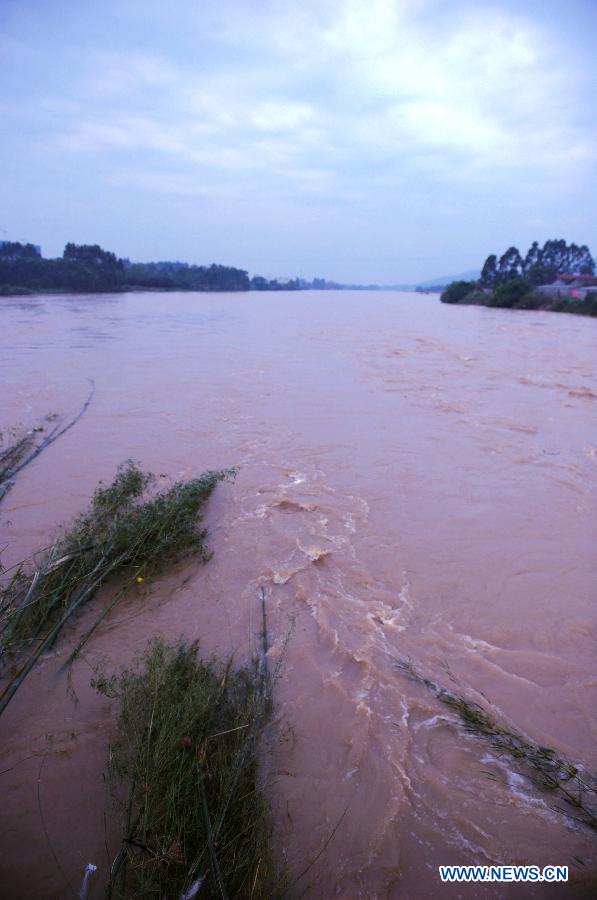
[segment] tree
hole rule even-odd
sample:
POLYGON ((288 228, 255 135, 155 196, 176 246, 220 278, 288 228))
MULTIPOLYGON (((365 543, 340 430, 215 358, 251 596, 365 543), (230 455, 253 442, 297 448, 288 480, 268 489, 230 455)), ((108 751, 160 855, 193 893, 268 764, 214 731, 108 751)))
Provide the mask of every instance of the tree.
POLYGON ((24 244, 20 242, 2 241, 0 244, 0 259, 8 260, 27 259, 39 259, 40 255, 39 251, 33 244, 29 243, 24 244))
POLYGON ((542 261, 543 255, 542 250, 539 246, 536 240, 528 250, 523 265, 523 275, 534 285, 542 284, 549 280, 549 274, 542 261))
POLYGON ((520 277, 513 277, 498 285, 490 301, 489 305, 511 308, 520 304, 531 292, 533 286, 526 278, 520 277))
POLYGON ((554 281, 558 275, 567 273, 569 260, 566 241, 562 239, 553 239, 545 242, 541 254, 541 263, 546 273, 548 282, 554 281))
POLYGON ((587 245, 578 246, 574 243, 570 245, 569 253, 570 257, 570 271, 576 274, 595 275, 595 263, 587 245))
POLYGON ((495 285, 497 274, 497 258, 495 254, 492 254, 486 259, 481 272, 480 282, 483 287, 491 288, 495 285))
POLYGON ((512 246, 502 255, 499 261, 496 280, 496 283, 503 283, 510 279, 520 277, 523 269, 523 262, 520 253, 516 247, 512 246))
POLYGON ((64 276, 67 282, 67 286, 72 289, 97 291, 113 289, 124 282, 124 262, 113 253, 104 250, 98 245, 77 245, 73 243, 67 243, 64 250, 62 259, 64 276))

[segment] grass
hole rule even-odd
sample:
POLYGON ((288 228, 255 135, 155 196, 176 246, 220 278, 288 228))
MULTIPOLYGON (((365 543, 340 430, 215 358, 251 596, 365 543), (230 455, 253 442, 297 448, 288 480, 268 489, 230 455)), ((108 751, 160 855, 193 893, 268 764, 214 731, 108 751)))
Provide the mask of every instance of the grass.
POLYGON ((11 444, 0 449, 0 501, 8 491, 12 485, 13 475, 14 470, 18 467, 24 456, 30 452, 34 442, 34 437, 33 433, 28 433, 15 439, 11 444))
POLYGON ((394 664, 413 681, 427 688, 441 701, 457 713, 466 731, 488 741, 496 752, 510 756, 518 765, 522 773, 528 776, 538 787, 552 792, 570 808, 574 813, 558 808, 558 812, 563 812, 577 822, 590 828, 597 829, 597 775, 585 771, 582 766, 572 763, 553 749, 536 744, 519 732, 504 727, 480 705, 434 682, 417 672, 409 661, 396 659, 394 664))
MULTIPOLYGON (((33 442, 33 433, 29 433, 17 438, 12 444, 0 449, 0 485, 10 477, 10 473, 13 469, 18 464, 33 442)), ((3 436, 0 435, 0 442, 3 436)))
POLYGON ((89 394, 81 409, 74 418, 65 425, 57 414, 50 414, 45 417, 45 423, 58 421, 45 435, 38 443, 34 435, 46 432, 46 426, 39 426, 17 440, 10 446, 0 452, 0 502, 9 491, 13 485, 17 474, 34 460, 48 447, 77 424, 89 407, 95 392, 95 386, 92 381, 89 394))
POLYGON ((284 880, 279 878, 272 864, 267 806, 257 786, 256 746, 270 712, 270 683, 265 666, 254 665, 234 672, 230 663, 221 671, 197 658, 197 644, 170 646, 159 640, 152 640, 138 670, 127 670, 111 680, 100 674, 92 683, 101 693, 120 701, 117 737, 111 749, 109 771, 120 805, 123 821, 123 844, 113 863, 106 896, 122 898, 248 898, 274 900, 285 895, 284 880))
POLYGON ((75 656, 102 619, 119 600, 128 585, 192 552, 197 553, 205 560, 210 556, 206 546, 206 530, 197 528, 205 503, 219 481, 234 475, 234 470, 210 471, 196 479, 177 483, 143 502, 142 495, 152 481, 152 476, 142 472, 134 462, 128 461, 120 467, 113 482, 96 490, 87 512, 77 518, 65 535, 42 554, 35 567, 24 564, 18 567, 0 594, 0 663, 20 656, 21 662, 0 698, 0 714, 41 654, 53 645, 65 625, 82 606, 90 602, 101 586, 111 579, 120 577, 120 587, 107 609, 99 615, 84 635, 75 651, 75 656))

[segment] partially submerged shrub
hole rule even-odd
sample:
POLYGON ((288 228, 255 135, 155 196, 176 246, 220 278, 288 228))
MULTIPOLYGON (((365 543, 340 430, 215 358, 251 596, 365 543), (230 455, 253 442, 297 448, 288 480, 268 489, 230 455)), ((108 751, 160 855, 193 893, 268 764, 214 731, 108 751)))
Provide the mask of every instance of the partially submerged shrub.
POLYGON ((546 308, 545 305, 545 298, 539 293, 535 291, 531 291, 531 292, 524 294, 515 304, 514 308, 528 310, 538 310, 546 308))
POLYGON ((21 286, 5 285, 0 285, 0 296, 25 296, 30 295, 34 293, 31 289, 21 286))
POLYGON ((123 813, 123 844, 112 866, 108 896, 147 898, 174 898, 195 896, 209 898, 280 898, 285 891, 272 866, 267 807, 257 784, 256 744, 268 717, 270 698, 266 670, 255 666, 235 672, 229 664, 222 672, 197 658, 197 644, 169 646, 156 639, 150 643, 138 670, 127 670, 110 680, 101 675, 92 683, 102 693, 120 702, 117 737, 110 751, 110 776, 123 813))
MULTIPOLYGON (((196 479, 177 483, 144 502, 139 500, 153 478, 141 471, 135 463, 129 461, 120 467, 112 484, 98 488, 93 497, 89 510, 78 518, 64 536, 45 552, 34 570, 21 565, 0 594, 0 659, 9 651, 18 653, 31 643, 35 649, 11 684, 0 698, 0 713, 41 652, 51 646, 70 617, 82 606, 90 601, 99 589, 109 578, 120 576, 125 585, 166 564, 175 562, 188 553, 198 553, 205 561, 209 556, 205 543, 207 531, 197 527, 205 503, 219 481, 234 474, 234 470, 210 471, 196 479)), ((85 640, 102 617, 103 613, 84 637, 85 640)))
POLYGON ((34 442, 34 434, 30 432, 14 439, 13 443, 0 448, 0 500, 7 491, 12 478, 12 473, 19 464, 23 458, 30 450, 34 442))
POLYGON ((459 281, 455 281, 448 285, 442 293, 440 298, 442 302, 452 304, 459 303, 476 288, 476 281, 467 281, 461 280, 459 281))
POLYGON ((463 305, 479 305, 491 307, 530 310, 541 310, 572 313, 597 317, 597 292, 589 292, 584 299, 574 298, 569 296, 558 298, 551 297, 534 290, 533 283, 526 278, 515 276, 502 282, 492 291, 481 290, 474 282, 458 281, 449 285, 441 295, 442 302, 463 305))
POLYGON ((491 292, 476 287, 459 301, 460 305, 487 305, 488 301, 491 296, 491 292))
POLYGON ((442 702, 454 710, 459 716, 467 732, 487 740, 498 754, 507 754, 518 764, 524 774, 528 775, 541 788, 552 791, 571 808, 575 810, 575 814, 565 813, 576 821, 593 829, 597 829, 597 776, 566 759, 554 749, 535 744, 521 733, 500 725, 496 718, 476 703, 436 683, 417 672, 409 661, 396 659, 394 664, 413 681, 427 688, 442 702))
POLYGON ((532 294, 533 286, 527 279, 520 277, 512 277, 498 285, 490 299, 487 305, 508 308, 516 306, 522 302, 528 295, 532 294))
POLYGON ((557 311, 592 316, 597 316, 597 292, 593 291, 588 293, 584 299, 568 297, 559 299, 549 308, 557 311))
POLYGON ((77 415, 65 425, 57 414, 51 413, 44 418, 46 423, 57 421, 37 444, 34 436, 47 431, 44 425, 34 428, 0 453, 0 501, 10 490, 17 474, 34 460, 47 448, 73 427, 85 413, 91 403, 95 390, 94 382, 91 382, 91 390, 86 400, 77 415))

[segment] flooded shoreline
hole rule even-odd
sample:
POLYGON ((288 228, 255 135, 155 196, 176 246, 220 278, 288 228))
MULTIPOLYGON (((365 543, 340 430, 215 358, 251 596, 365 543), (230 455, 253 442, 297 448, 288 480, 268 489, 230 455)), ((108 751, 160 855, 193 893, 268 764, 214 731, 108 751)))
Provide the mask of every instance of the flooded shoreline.
POLYGON ((57 671, 85 618, 32 675, 2 719, 5 850, 1 877, 11 896, 70 897, 64 878, 76 887, 88 861, 106 868, 110 829, 103 778, 111 721, 107 704, 88 688, 94 665, 126 666, 153 634, 199 640, 203 653, 246 659, 254 651, 260 628, 259 594, 267 592, 274 660, 285 654, 276 692, 276 717, 263 760, 264 787, 272 805, 281 857, 297 876, 338 830, 297 888, 313 897, 516 896, 543 897, 548 887, 440 886, 438 864, 495 863, 566 864, 574 876, 566 896, 589 896, 587 875, 596 871, 594 837, 554 810, 550 799, 461 727, 451 712, 395 671, 395 657, 408 658, 427 676, 486 702, 502 719, 538 742, 595 769, 595 562, 597 449, 592 424, 597 400, 596 323, 581 318, 440 305, 436 298, 404 294, 311 292, 270 296, 158 294, 16 298, 2 301, 2 429, 33 426, 47 413, 75 414, 94 379, 97 393, 86 416, 22 474, 0 509, 2 563, 7 567, 45 544, 82 509, 100 479, 110 480, 118 464, 130 457, 158 475, 190 479, 206 469, 239 466, 238 479, 215 492, 206 517, 214 557, 204 569, 191 559, 135 591, 97 633, 73 671, 74 703, 57 671))

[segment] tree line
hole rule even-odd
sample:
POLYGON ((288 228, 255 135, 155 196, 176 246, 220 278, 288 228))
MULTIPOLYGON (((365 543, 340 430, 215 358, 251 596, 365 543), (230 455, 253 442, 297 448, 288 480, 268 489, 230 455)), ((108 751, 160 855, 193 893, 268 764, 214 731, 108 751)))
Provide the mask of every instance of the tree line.
POLYGON ((207 266, 191 265, 183 262, 163 262, 135 263, 125 262, 125 279, 127 286, 131 287, 168 290, 215 291, 246 291, 251 288, 247 271, 232 267, 214 264, 207 266))
POLYGON ((564 239, 546 240, 542 248, 535 240, 523 258, 516 247, 511 245, 499 259, 494 253, 487 257, 481 272, 480 283, 481 287, 494 288, 514 278, 524 278, 533 286, 552 283, 558 275, 567 273, 595 275, 595 263, 587 245, 578 246, 575 242, 568 245, 564 239))
POLYGON ((44 291, 97 292, 127 291, 136 289, 222 292, 245 291, 284 291, 340 289, 344 286, 318 277, 308 282, 304 278, 278 279, 254 275, 251 279, 245 270, 229 266, 213 264, 208 266, 194 265, 179 261, 135 262, 119 258, 114 253, 104 250, 98 245, 79 245, 68 242, 61 258, 44 259, 34 244, 0 241, 0 294, 30 293, 44 291))
POLYGON ((247 291, 252 287, 247 272, 237 268, 213 264, 209 266, 197 266, 184 263, 131 263, 96 245, 66 244, 62 257, 51 259, 42 258, 33 245, 16 242, 4 242, 0 247, 0 291, 4 293, 49 291, 96 292, 122 291, 137 288, 207 291, 247 291))
POLYGON ((595 263, 587 245, 567 244, 564 239, 547 240, 541 248, 535 240, 523 258, 516 247, 511 247, 498 259, 494 253, 486 259, 478 281, 456 281, 447 286, 441 296, 442 302, 450 304, 470 304, 519 309, 545 309, 597 316, 597 291, 589 291, 582 297, 560 296, 558 291, 554 292, 537 290, 538 286, 553 284, 561 274, 595 276, 595 263))

